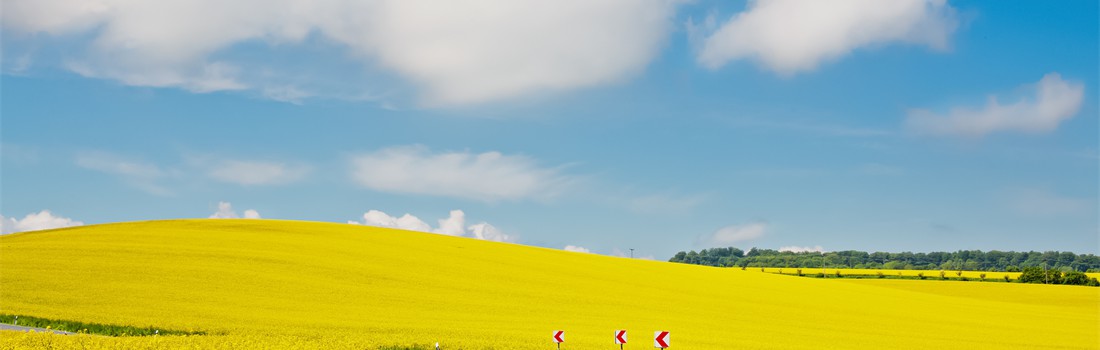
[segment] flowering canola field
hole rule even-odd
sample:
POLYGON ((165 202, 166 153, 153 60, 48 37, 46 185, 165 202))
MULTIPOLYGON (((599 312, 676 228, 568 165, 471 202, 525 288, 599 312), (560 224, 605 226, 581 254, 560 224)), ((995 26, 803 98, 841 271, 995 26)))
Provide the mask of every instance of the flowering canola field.
POLYGON ((72 336, 0 331, 0 349, 56 348, 201 349, 330 349, 427 348, 439 342, 443 349, 554 349, 550 331, 566 330, 566 341, 560 349, 617 349, 611 335, 616 328, 629 330, 627 349, 651 349, 653 330, 671 330, 672 349, 774 349, 867 348, 908 349, 1100 348, 1100 288, 1064 286, 907 280, 865 280, 801 278, 770 273, 611 257, 424 233, 352 225, 269 220, 176 220, 99 225, 0 236, 0 313, 93 323, 205 331, 206 335, 138 337, 72 336))

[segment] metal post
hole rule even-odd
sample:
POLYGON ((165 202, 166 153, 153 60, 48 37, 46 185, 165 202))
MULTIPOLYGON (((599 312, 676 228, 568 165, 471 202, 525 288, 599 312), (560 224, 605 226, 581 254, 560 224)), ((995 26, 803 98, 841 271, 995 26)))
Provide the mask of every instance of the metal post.
POLYGON ((634 248, 630 248, 630 257, 633 258, 634 256, 634 248))

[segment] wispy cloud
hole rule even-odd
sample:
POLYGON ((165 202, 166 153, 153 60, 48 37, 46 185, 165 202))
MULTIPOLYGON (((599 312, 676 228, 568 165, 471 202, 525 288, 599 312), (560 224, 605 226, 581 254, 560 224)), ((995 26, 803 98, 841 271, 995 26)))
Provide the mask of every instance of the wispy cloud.
POLYGON ((468 151, 432 152, 425 146, 404 146, 388 148, 355 156, 351 158, 352 179, 362 187, 383 192, 414 194, 462 198, 490 202, 504 200, 541 199, 554 197, 567 189, 576 179, 562 173, 561 167, 545 167, 538 165, 534 159, 521 155, 507 155, 497 152, 472 153, 468 151))
MULTIPOLYGON (((86 76, 110 79, 132 85, 182 88, 198 92, 250 89, 277 100, 299 102, 315 93, 307 86, 286 87, 296 74, 295 67, 271 66, 247 58, 217 55, 238 46, 255 44, 286 47, 321 39, 355 61, 396 74, 420 87, 422 98, 429 103, 449 105, 478 103, 542 92, 573 89, 617 82, 641 71, 657 53, 670 30, 677 0, 558 0, 551 7, 540 1, 488 0, 448 1, 343 1, 245 0, 228 3, 211 0, 151 3, 115 0, 76 4, 67 1, 5 1, 2 21, 5 31, 72 38, 87 49, 60 50, 69 69, 86 76)), ((358 79, 351 87, 366 85, 368 80, 343 71, 324 72, 331 81, 358 79)))
POLYGON ((1006 191, 1007 199, 1006 203, 1011 210, 1017 214, 1038 217, 1056 217, 1074 215, 1096 214, 1098 200, 1096 197, 1074 196, 1059 194, 1044 188, 1026 188, 1006 191))
POLYGON ((186 156, 182 162, 167 162, 168 166, 110 152, 98 151, 78 152, 75 163, 81 167, 116 176, 124 180, 128 184, 149 193, 159 195, 172 195, 176 191, 172 189, 188 182, 211 180, 245 186, 283 185, 299 181, 309 174, 311 167, 306 163, 223 158, 208 156, 186 156))
POLYGON ((698 243, 709 245, 726 245, 750 241, 763 237, 766 233, 768 225, 766 222, 754 222, 749 224, 737 225, 731 225, 723 227, 708 235, 700 239, 698 243))
POLYGON ((906 120, 906 128, 919 134, 976 137, 998 132, 1012 131, 1030 133, 1046 133, 1054 131, 1061 123, 1077 114, 1084 100, 1084 85, 1078 82, 1063 80, 1059 73, 1048 73, 1036 85, 1024 87, 1033 92, 1033 96, 1025 97, 1013 103, 1003 105, 996 96, 990 96, 985 106, 981 108, 957 107, 951 109, 945 114, 938 114, 924 109, 910 111, 906 120))
POLYGON ((769 120, 754 118, 738 118, 730 120, 731 124, 736 127, 770 129, 799 132, 816 135, 840 137, 881 137, 895 135, 896 133, 892 131, 880 129, 833 124, 829 124, 816 121, 783 121, 769 120))
POLYGON ((308 166, 299 164, 289 164, 281 162, 240 160, 217 160, 202 165, 207 168, 206 174, 215 180, 249 186, 268 185, 280 185, 295 182, 305 177, 310 170, 308 166))
POLYGON ((108 152, 96 151, 78 153, 76 160, 76 165, 89 169, 121 177, 128 184, 148 193, 158 195, 170 195, 174 192, 158 183, 170 174, 153 163, 141 161, 108 152))
POLYGON ((749 2, 747 11, 733 15, 727 22, 712 28, 705 27, 692 29, 696 36, 703 36, 702 32, 712 32, 703 38, 697 59, 701 65, 714 69, 718 68, 733 60, 750 59, 783 76, 813 70, 824 62, 840 58, 859 48, 895 42, 923 45, 939 50, 947 49, 950 36, 958 26, 954 9, 943 0, 894 0, 890 1, 856 0, 817 1, 813 0, 761 0, 749 2))
POLYGON ((689 212, 706 201, 709 196, 704 194, 685 195, 669 194, 653 194, 636 196, 628 199, 628 207, 635 212, 652 214, 659 213, 680 213, 689 212))

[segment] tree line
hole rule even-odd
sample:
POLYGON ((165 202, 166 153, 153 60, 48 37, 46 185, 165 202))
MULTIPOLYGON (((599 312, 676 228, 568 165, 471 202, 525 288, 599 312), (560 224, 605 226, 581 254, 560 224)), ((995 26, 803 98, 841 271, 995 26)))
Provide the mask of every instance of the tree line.
POLYGON ((1018 272, 1030 267, 1063 272, 1100 272, 1100 257, 1092 254, 1079 254, 1055 251, 1035 252, 961 250, 954 252, 940 252, 920 253, 904 252, 898 253, 876 252, 871 253, 853 250, 829 252, 795 252, 753 248, 746 251, 733 247, 704 249, 700 251, 678 252, 668 261, 682 263, 722 267, 750 267, 833 268, 935 270, 1001 271, 1018 272))

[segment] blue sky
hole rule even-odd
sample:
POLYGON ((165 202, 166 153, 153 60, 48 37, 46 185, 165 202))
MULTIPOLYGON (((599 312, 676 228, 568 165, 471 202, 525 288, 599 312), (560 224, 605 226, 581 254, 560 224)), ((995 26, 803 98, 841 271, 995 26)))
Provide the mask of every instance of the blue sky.
POLYGON ((4 2, 0 207, 5 233, 70 225, 157 219, 258 215, 264 218, 364 223, 616 255, 634 248, 637 255, 665 260, 677 251, 718 246, 835 250, 914 251, 977 249, 1099 251, 1098 178, 1098 4, 1088 1, 1058 3, 974 1, 821 2, 786 0, 750 2, 588 1, 544 3, 469 1, 433 6, 415 2, 240 2, 229 8, 201 1, 141 6, 104 0, 85 7, 53 1, 4 2))

